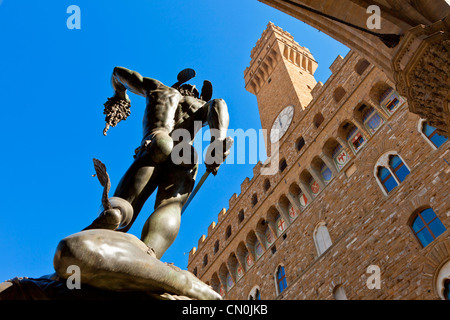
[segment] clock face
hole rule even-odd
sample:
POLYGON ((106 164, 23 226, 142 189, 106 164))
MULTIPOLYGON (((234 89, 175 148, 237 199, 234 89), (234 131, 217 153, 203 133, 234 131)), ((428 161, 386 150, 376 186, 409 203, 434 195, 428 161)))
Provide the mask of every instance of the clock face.
POLYGON ((277 142, 285 133, 289 127, 292 121, 294 113, 294 107, 290 105, 290 106, 285 107, 279 114, 275 120, 272 126, 270 135, 270 139, 271 143, 277 142))

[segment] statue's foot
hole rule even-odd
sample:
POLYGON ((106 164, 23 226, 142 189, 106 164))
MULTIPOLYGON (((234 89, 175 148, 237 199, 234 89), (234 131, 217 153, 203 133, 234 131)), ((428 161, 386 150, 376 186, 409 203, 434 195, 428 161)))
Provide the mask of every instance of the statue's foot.
POLYGON ((85 228, 84 230, 95 229, 102 229, 115 230, 119 227, 120 223, 121 225, 122 215, 120 210, 116 208, 111 208, 113 209, 108 209, 103 211, 92 223, 92 224, 85 228))

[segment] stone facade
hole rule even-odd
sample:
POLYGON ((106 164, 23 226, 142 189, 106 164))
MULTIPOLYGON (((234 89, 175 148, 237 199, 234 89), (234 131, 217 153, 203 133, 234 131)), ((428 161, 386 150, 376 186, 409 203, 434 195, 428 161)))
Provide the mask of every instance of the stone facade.
POLYGON ((224 299, 275 299, 442 299, 450 263, 450 143, 443 138, 439 144, 435 144, 424 129, 424 120, 409 111, 407 101, 394 90, 394 83, 385 73, 352 50, 344 57, 339 56, 330 67, 332 74, 325 84, 315 82, 313 76, 317 63, 310 52, 296 43, 291 35, 270 23, 252 52, 250 67, 245 70, 246 88, 257 96, 263 128, 269 130, 278 113, 287 105, 294 105, 293 121, 280 141, 279 154, 271 154, 267 162, 277 157, 286 164, 275 175, 262 175, 261 170, 265 164, 259 163, 254 167, 254 177, 243 180, 240 195, 231 195, 228 210, 222 208, 217 223, 213 222, 189 255, 188 269, 223 295, 224 299), (431 208, 444 227, 431 243, 424 246, 414 232, 411 225, 418 213, 431 208), (382 168, 390 166, 392 181, 398 185, 391 190, 381 179, 382 168), (392 165, 393 158, 402 160, 398 167, 392 165))

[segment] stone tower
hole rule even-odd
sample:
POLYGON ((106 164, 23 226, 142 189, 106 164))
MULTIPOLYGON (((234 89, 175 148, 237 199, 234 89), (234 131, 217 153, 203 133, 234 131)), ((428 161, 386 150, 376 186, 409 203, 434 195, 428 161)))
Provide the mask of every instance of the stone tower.
POLYGON ((269 155, 270 143, 276 140, 271 128, 278 128, 281 143, 300 116, 312 99, 311 91, 316 84, 314 73, 318 65, 314 58, 307 48, 300 46, 293 38, 291 34, 269 22, 266 29, 252 50, 250 66, 244 71, 245 86, 248 91, 256 95, 261 119, 262 128, 267 130, 266 147, 269 155))

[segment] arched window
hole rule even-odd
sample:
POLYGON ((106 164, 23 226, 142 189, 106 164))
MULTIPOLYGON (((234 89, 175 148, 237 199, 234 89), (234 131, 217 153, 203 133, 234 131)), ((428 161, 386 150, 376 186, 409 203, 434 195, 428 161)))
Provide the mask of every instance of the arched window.
POLYGON ((448 260, 445 264, 441 266, 439 271, 435 277, 434 276, 436 292, 441 299, 446 300, 450 300, 450 260, 448 260))
POLYGON ((445 226, 443 225, 441 221, 436 214, 431 208, 427 208, 416 213, 411 223, 411 227, 416 237, 422 245, 424 248, 429 244, 446 230, 445 226))
POLYGON ((327 228, 325 224, 321 223, 322 224, 319 224, 315 231, 314 235, 314 239, 317 251, 319 256, 323 254, 332 244, 332 242, 327 228))
POLYGON ((206 254, 203 259, 203 267, 205 267, 208 263, 208 255, 206 254))
POLYGON ((393 156, 391 156, 389 164, 394 174, 399 182, 402 182, 410 172, 409 170, 397 154, 393 156))
POLYGON ((450 279, 447 279, 444 283, 444 299, 446 300, 450 300, 450 279))
POLYGON ((259 287, 254 287, 256 288, 253 288, 249 295, 249 300, 261 300, 261 295, 259 287))
POLYGON ((438 134, 436 128, 430 125, 425 121, 422 124, 421 132, 422 130, 422 132, 425 136, 432 144, 436 148, 438 148, 448 140, 446 137, 438 134))
POLYGON ((392 175, 389 169, 388 169, 384 167, 379 167, 378 172, 378 177, 380 181, 387 193, 388 193, 399 184, 397 182, 395 179, 392 175))
POLYGON ((276 273, 276 280, 277 284, 278 294, 281 294, 287 286, 287 283, 285 274, 285 270, 283 266, 279 266, 276 273))
POLYGON ((403 181, 410 172, 410 171, 406 165, 402 160, 399 155, 390 152, 383 155, 378 161, 376 166, 376 170, 375 174, 377 178, 379 183, 381 184, 386 195, 390 192, 403 181))

